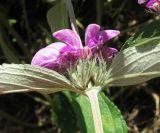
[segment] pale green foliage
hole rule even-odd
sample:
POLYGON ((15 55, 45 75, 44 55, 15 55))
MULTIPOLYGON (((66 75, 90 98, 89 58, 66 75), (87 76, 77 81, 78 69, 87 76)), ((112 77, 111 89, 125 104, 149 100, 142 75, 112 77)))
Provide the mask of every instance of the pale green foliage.
POLYGON ((108 81, 106 81, 107 86, 109 84, 113 86, 122 86, 133 85, 141 83, 146 81, 160 76, 160 44, 155 45, 151 44, 150 45, 140 46, 130 47, 119 53, 114 59, 110 68, 109 72, 110 76, 108 81))
POLYGON ((160 76, 160 31, 159 29, 160 25, 160 21, 154 21, 142 27, 134 36, 129 38, 124 45, 122 49, 119 53, 114 59, 110 68, 110 78, 107 82, 106 80, 106 85, 119 86, 135 85, 160 76))
POLYGON ((32 65, 24 65, 8 64, 4 64, 0 66, 0 94, 9 93, 20 92, 39 91, 37 92, 51 93, 64 90, 74 90, 70 83, 70 81, 65 78, 65 77, 54 71, 45 68, 30 66, 32 65))

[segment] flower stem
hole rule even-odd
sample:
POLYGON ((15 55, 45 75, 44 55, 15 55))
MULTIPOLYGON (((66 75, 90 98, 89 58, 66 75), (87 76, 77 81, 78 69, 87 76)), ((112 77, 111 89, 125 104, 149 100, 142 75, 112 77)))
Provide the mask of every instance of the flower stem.
POLYGON ((68 11, 71 24, 72 30, 78 34, 79 33, 78 28, 76 24, 76 20, 73 7, 71 0, 65 0, 68 11))
POLYGON ((103 133, 103 128, 101 116, 99 104, 98 100, 99 86, 98 88, 96 87, 94 88, 93 88, 85 93, 87 94, 87 95, 89 99, 91 106, 91 107, 93 118, 95 130, 95 133, 103 133))

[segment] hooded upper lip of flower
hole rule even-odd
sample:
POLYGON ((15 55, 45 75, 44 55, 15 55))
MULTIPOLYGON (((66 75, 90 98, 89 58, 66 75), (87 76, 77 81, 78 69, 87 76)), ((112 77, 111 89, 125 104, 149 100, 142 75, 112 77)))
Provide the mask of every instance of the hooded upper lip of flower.
MULTIPOLYGON (((100 26, 96 24, 89 24, 87 28, 85 34, 85 46, 83 47, 81 40, 78 34, 73 31, 69 29, 63 29, 53 33, 53 37, 63 42, 59 42, 53 43, 46 47, 38 51, 33 58, 31 64, 34 65, 44 67, 51 69, 57 69, 60 65, 64 64, 65 67, 66 65, 66 63, 70 61, 73 62, 78 61, 76 60, 80 58, 85 56, 81 55, 87 53, 87 55, 85 57, 86 59, 89 54, 94 53, 95 50, 102 48, 103 44, 113 38, 117 36, 120 32, 116 30, 108 30, 100 31, 100 26)), ((110 50, 112 54, 117 53, 117 50, 113 48, 108 48, 110 47, 103 49, 103 54, 104 52, 106 56, 107 55, 106 52, 110 52, 108 51, 110 50)))
MULTIPOLYGON (((85 34, 85 46, 86 46, 92 49, 92 48, 99 47, 104 44, 104 43, 117 36, 120 32, 116 30, 108 30, 100 31, 100 26, 96 24, 89 24, 87 28, 85 34)), ((83 48, 81 40, 78 34, 69 29, 64 29, 59 31, 58 31, 54 33, 53 32, 53 37, 54 37, 59 40, 63 42, 68 46, 76 49, 80 49, 83 48)))

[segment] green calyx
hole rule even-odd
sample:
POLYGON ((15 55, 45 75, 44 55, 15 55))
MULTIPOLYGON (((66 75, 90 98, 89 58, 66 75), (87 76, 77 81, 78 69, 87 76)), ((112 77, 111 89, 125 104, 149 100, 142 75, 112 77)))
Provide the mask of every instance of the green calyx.
POLYGON ((107 80, 108 75, 108 71, 109 65, 102 59, 94 59, 86 61, 80 60, 78 61, 74 68, 70 69, 68 73, 69 73, 69 78, 71 82, 75 87, 77 89, 82 91, 86 91, 90 89, 91 88, 98 86, 102 86, 100 87, 103 88, 106 80, 107 80))

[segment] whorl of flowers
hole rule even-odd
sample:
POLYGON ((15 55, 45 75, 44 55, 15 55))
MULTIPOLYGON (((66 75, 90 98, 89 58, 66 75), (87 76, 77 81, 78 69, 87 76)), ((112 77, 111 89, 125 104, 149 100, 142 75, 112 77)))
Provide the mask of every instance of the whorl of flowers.
POLYGON ((87 28, 85 34, 85 46, 83 46, 80 38, 78 34, 73 31, 69 29, 63 29, 54 33, 53 32, 53 37, 63 42, 57 42, 53 43, 46 47, 39 50, 34 56, 31 63, 32 65, 39 66, 58 71, 58 72, 62 73, 68 69, 69 67, 74 65, 79 59, 86 60, 93 58, 98 55, 108 62, 110 62, 114 56, 118 52, 117 49, 109 47, 104 47, 104 43, 108 41, 117 36, 120 32, 116 30, 106 30, 100 31, 100 26, 96 24, 89 24, 87 28))

